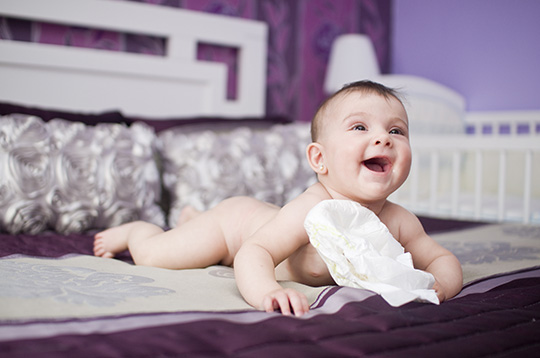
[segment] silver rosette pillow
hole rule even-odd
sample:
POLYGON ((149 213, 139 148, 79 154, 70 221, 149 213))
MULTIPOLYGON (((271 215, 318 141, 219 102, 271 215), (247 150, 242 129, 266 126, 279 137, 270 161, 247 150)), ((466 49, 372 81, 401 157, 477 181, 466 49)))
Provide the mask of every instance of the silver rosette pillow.
POLYGON ((81 232, 91 229, 100 229, 139 219, 152 222, 158 225, 164 225, 164 216, 158 204, 161 192, 159 173, 154 157, 155 132, 147 126, 137 123, 129 127, 119 124, 100 124, 93 126, 57 119, 45 123, 39 117, 15 114, 0 117, 0 166, 2 173, 0 180, 0 230, 12 233, 38 233, 45 230, 54 230, 61 233, 81 232))
POLYGON ((282 125, 274 125, 269 128, 257 129, 245 126, 226 131, 203 130, 197 131, 185 131, 180 127, 164 131, 159 134, 158 146, 163 162, 163 184, 170 196, 171 205, 169 215, 169 226, 174 227, 183 208, 189 205, 199 210, 206 210, 214 206, 224 199, 232 196, 245 195, 278 205, 283 205, 303 192, 307 187, 315 182, 316 178, 305 158, 305 150, 310 141, 309 124, 303 123, 282 125))

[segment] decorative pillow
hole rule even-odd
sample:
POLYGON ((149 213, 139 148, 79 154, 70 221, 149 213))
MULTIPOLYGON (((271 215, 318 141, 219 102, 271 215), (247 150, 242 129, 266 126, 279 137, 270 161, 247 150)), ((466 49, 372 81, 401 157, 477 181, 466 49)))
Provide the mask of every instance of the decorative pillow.
POLYGON ((164 187, 170 195, 171 207, 169 214, 169 226, 174 227, 182 209, 188 205, 200 210, 207 210, 226 198, 239 195, 246 195, 281 206, 295 197, 316 181, 316 177, 305 158, 305 150, 310 141, 309 124, 274 125, 264 130, 247 127, 240 127, 231 131, 219 132, 207 130, 187 133, 175 128, 159 133, 158 147, 163 161, 163 177, 164 187))
POLYGON ((158 204, 161 192, 159 173, 154 158, 155 133, 144 124, 135 124, 129 127, 119 124, 99 124, 95 126, 87 126, 82 123, 56 119, 46 123, 38 117, 18 114, 0 117, 0 165, 2 169, 0 180, 0 229, 12 233, 38 233, 49 228, 61 233, 81 232, 90 229, 100 229, 118 225, 125 222, 140 219, 164 226, 164 216, 158 204))

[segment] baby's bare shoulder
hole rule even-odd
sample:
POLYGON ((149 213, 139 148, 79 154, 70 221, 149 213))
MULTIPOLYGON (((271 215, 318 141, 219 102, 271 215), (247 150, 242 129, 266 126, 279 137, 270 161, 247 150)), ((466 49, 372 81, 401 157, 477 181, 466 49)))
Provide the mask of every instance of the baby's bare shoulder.
POLYGON ((286 205, 281 209, 289 212, 292 211, 296 212, 300 215, 303 216, 302 221, 309 211, 315 206, 323 200, 332 199, 322 185, 317 183, 313 185, 301 194, 286 205))
POLYGON ((281 228, 286 229, 290 232, 303 237, 307 235, 304 228, 304 222, 307 215, 311 209, 323 200, 328 199, 324 194, 325 193, 324 188, 319 188, 316 183, 304 192, 281 208, 278 213, 274 218, 273 222, 269 224, 275 229, 281 228))
POLYGON ((288 257, 301 247, 309 243, 309 238, 304 227, 305 218, 310 210, 322 200, 317 190, 310 188, 300 195, 285 205, 268 221, 257 230, 249 239, 250 242, 257 244, 267 250, 271 255, 275 262, 280 262, 288 257))
POLYGON ((396 217, 396 214, 399 218, 403 217, 405 218, 410 216, 411 215, 415 216, 409 211, 400 205, 387 200, 379 216, 390 217, 396 217))
POLYGON ((398 241, 402 242, 410 237, 414 237, 423 234, 424 232, 422 225, 416 215, 399 205, 391 202, 387 201, 383 209, 379 215, 380 220, 387 226, 389 230, 398 241))
POLYGON ((305 192, 298 197, 299 199, 304 200, 309 204, 310 203, 315 205, 320 201, 332 199, 331 195, 329 193, 321 183, 315 183, 308 188, 305 192))

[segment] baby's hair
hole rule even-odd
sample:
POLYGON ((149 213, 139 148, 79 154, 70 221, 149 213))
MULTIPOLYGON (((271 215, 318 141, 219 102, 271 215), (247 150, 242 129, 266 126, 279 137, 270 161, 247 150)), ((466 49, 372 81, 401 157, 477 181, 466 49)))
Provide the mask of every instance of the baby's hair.
POLYGON ((344 85, 343 87, 325 100, 319 107, 311 123, 311 137, 313 142, 316 142, 319 136, 321 130, 324 114, 324 112, 330 104, 336 97, 354 92, 371 93, 377 94, 387 99, 394 98, 401 102, 399 93, 394 89, 383 85, 379 83, 367 80, 361 80, 344 85))

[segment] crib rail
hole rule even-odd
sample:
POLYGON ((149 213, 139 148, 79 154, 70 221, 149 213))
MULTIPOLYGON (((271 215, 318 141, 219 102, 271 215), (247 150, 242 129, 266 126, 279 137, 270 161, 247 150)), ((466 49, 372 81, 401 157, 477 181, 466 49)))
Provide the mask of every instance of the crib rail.
POLYGON ((417 136, 411 139, 413 162, 410 175, 406 183, 390 199, 418 214, 447 218, 470 219, 485 221, 516 221, 540 224, 540 136, 513 136, 509 137, 493 136, 417 136))

